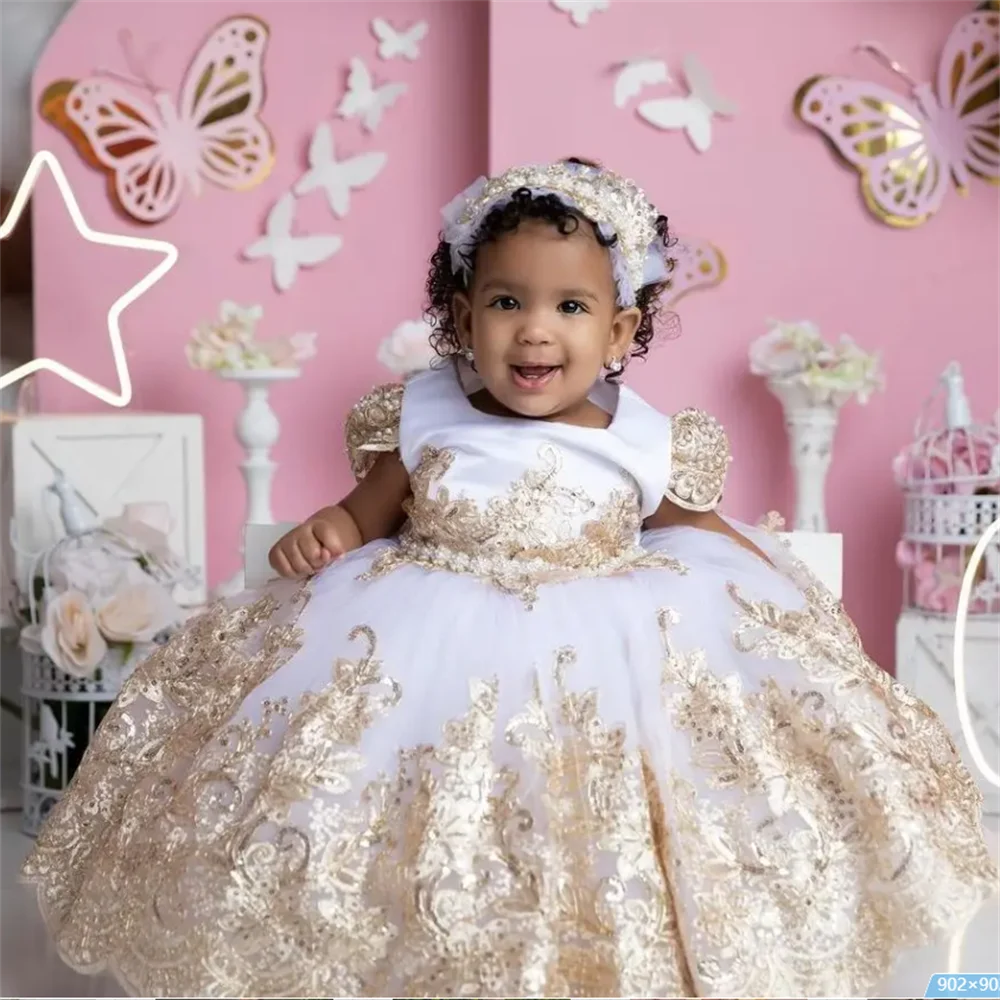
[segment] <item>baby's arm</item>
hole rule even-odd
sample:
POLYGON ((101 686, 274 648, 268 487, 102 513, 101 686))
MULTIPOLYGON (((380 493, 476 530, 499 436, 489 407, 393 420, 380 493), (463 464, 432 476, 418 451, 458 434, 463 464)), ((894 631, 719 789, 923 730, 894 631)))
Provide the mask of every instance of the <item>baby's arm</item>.
POLYGON ((395 535, 405 520, 403 505, 410 492, 409 478, 399 454, 399 435, 404 389, 398 382, 376 387, 354 405, 348 415, 344 430, 347 452, 357 485, 340 503, 322 509, 283 537, 272 549, 269 556, 271 566, 283 577, 302 577, 317 572, 334 559, 373 540, 395 535))
POLYGON ((323 508, 280 539, 272 548, 269 557, 270 564, 280 576, 288 578, 308 576, 320 570, 333 560, 376 539, 391 537, 398 531, 405 519, 403 504, 410 492, 409 476, 396 451, 380 454, 367 473, 354 489, 336 505, 323 508))

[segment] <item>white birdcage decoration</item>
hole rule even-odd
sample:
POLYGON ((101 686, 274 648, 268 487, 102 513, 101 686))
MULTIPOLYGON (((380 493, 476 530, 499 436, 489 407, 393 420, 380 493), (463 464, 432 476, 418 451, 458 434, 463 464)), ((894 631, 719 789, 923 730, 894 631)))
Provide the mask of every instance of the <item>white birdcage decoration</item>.
POLYGON ((139 518, 131 522, 128 507, 122 517, 100 524, 94 520, 60 470, 49 490, 57 495, 65 534, 54 543, 30 555, 19 548, 12 520, 11 541, 16 551, 30 560, 27 576, 21 587, 26 605, 19 641, 22 663, 22 830, 33 837, 70 782, 94 734, 134 667, 169 636, 184 618, 184 612, 172 600, 174 589, 195 585, 197 574, 165 547, 165 533, 139 518), (147 598, 130 609, 122 604, 122 598, 138 594, 147 598), (93 586, 81 589, 79 579, 92 579, 93 586), (85 646, 94 643, 88 659, 85 646))
POLYGON ((23 754, 22 759, 22 829, 30 836, 36 835, 48 813, 59 799, 73 776, 93 735, 117 696, 123 682, 137 662, 146 656, 153 646, 137 643, 128 659, 115 650, 109 652, 91 677, 78 677, 57 667, 45 652, 36 633, 26 629, 21 637, 23 754))
MULTIPOLYGON (((991 523, 1000 515, 1000 411, 989 424, 974 421, 959 365, 953 361, 947 366, 934 393, 928 399, 917 422, 913 442, 901 451, 892 465, 895 477, 904 494, 904 526, 896 557, 904 575, 904 608, 927 614, 954 616, 963 577, 974 547, 991 523), (943 424, 933 424, 931 416, 933 404, 943 399, 943 424)), ((973 617, 1000 614, 1000 539, 989 546, 974 581, 969 608, 973 617)))

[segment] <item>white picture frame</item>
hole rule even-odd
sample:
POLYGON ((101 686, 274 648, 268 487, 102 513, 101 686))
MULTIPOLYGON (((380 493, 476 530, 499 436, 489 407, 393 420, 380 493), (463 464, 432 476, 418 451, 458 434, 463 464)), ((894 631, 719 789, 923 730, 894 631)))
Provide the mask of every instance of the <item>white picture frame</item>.
MULTIPOLYGON (((196 414, 115 413, 111 414, 52 414, 23 416, 12 428, 13 519, 21 552, 37 552, 63 535, 56 496, 46 491, 59 467, 80 495, 85 507, 99 520, 120 515, 126 503, 163 502, 169 506, 173 523, 169 538, 172 549, 198 571, 200 582, 192 588, 178 588, 174 595, 182 606, 202 606, 207 600, 205 496, 202 417, 196 414)), ((21 587, 26 586, 31 560, 18 553, 14 558, 16 579, 21 587)))

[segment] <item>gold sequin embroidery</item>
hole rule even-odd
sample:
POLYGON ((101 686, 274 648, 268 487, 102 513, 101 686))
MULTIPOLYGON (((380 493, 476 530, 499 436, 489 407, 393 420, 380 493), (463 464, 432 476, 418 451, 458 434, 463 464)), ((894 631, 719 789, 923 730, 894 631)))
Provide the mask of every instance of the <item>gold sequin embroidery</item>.
POLYGON ((399 449, 399 428, 404 390, 404 385, 396 383, 387 383, 377 387, 363 397, 349 412, 345 425, 345 443, 353 475, 358 482, 368 473, 380 454, 399 449))
POLYGON ((407 564, 472 575, 522 599, 529 608, 537 601, 539 585, 590 576, 607 576, 654 568, 686 573, 682 563, 664 553, 648 552, 637 544, 641 520, 637 487, 623 475, 622 488, 611 492, 600 505, 583 491, 560 484, 561 456, 557 448, 547 443, 539 448, 539 467, 528 469, 504 495, 492 497, 482 510, 468 496, 453 497, 447 487, 440 484, 455 458, 452 451, 426 447, 411 478, 412 497, 404 506, 409 519, 396 546, 381 551, 360 579, 373 580, 407 564))
POLYGON ((714 509, 721 500, 728 468, 732 460, 728 438, 722 424, 702 410, 690 408, 679 412, 671 417, 672 435, 671 445, 672 451, 671 473, 666 497, 678 506, 693 511, 708 511, 714 509))
POLYGON ((739 615, 733 639, 736 651, 776 661, 758 690, 745 690, 744 674, 714 675, 704 648, 678 649, 673 638, 680 616, 670 609, 659 614, 663 649, 663 701, 676 727, 689 735, 693 768, 675 771, 669 807, 693 907, 690 949, 697 956, 696 977, 710 995, 864 995, 886 976, 899 953, 956 932, 995 889, 997 875, 981 834, 981 794, 959 760, 941 721, 866 657, 853 625, 825 587, 809 586, 803 611, 784 611, 771 602, 748 601, 732 583, 728 591, 739 615))
POLYGON ((143 668, 93 746, 67 799, 54 814, 23 871, 38 887, 62 956, 76 968, 110 967, 136 996, 681 996, 693 993, 666 872, 671 856, 655 778, 643 751, 627 745, 624 729, 601 720, 596 691, 575 692, 568 683, 575 654, 560 650, 546 700, 539 683, 521 713, 500 717, 500 681, 471 680, 466 713, 446 724, 437 743, 401 750, 394 773, 373 773, 362 747, 375 726, 390 726, 404 689, 384 673, 373 629, 359 625, 349 634, 360 655, 337 659, 326 685, 297 699, 264 700, 256 717, 229 717, 246 682, 261 682, 297 642, 294 626, 267 624, 276 607, 267 600, 237 615, 217 609, 143 668), (215 664, 233 627, 240 638, 219 688, 205 667, 215 664))

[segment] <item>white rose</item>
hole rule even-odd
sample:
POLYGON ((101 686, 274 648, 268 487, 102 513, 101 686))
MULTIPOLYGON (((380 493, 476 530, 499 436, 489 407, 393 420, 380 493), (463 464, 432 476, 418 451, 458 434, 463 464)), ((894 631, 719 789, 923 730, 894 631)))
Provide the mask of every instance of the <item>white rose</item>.
POLYGON ((134 580, 145 578, 145 574, 133 560, 124 561, 120 555, 95 546, 83 545, 74 548, 68 547, 61 549, 53 559, 50 569, 50 579, 55 592, 78 591, 92 601, 97 595, 107 593, 116 586, 123 575, 134 580))
POLYGON ((438 356, 431 344, 430 339, 432 328, 422 320, 402 322, 379 346, 377 356, 378 361, 397 375, 405 376, 427 369, 438 356))
POLYGON ((805 365, 802 353, 788 340, 784 331, 780 329, 773 329, 752 343, 749 350, 750 369, 752 374, 765 376, 782 375, 790 375, 801 371, 805 365))
POLYGON ((179 608, 164 588, 152 582, 125 585, 100 607, 97 613, 97 624, 101 632, 109 640, 117 642, 149 642, 166 627, 180 621, 182 614, 179 608))
POLYGON ((46 606, 45 623, 41 633, 41 642, 43 649, 56 666, 68 673, 81 678, 90 677, 107 652, 107 645, 99 630, 85 594, 75 590, 69 590, 53 598, 46 606))
POLYGON ((197 370, 211 371, 220 367, 222 363, 221 353, 215 345, 210 343, 207 334, 199 329, 194 332, 190 340, 185 346, 185 352, 189 366, 197 370))
POLYGON ((292 335, 289 339, 292 350, 293 360, 296 365, 315 356, 317 352, 315 344, 317 336, 316 332, 300 332, 292 335))

